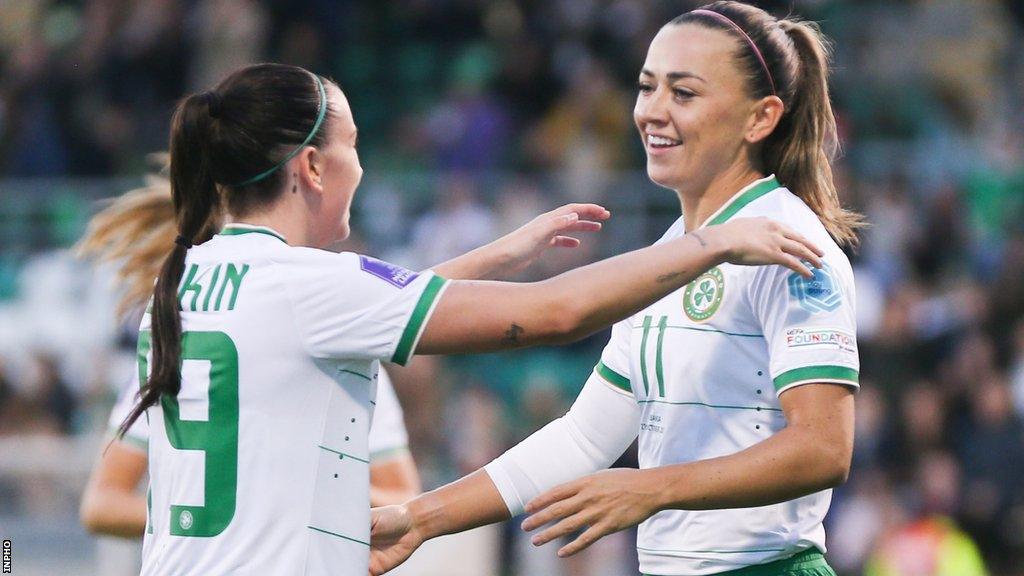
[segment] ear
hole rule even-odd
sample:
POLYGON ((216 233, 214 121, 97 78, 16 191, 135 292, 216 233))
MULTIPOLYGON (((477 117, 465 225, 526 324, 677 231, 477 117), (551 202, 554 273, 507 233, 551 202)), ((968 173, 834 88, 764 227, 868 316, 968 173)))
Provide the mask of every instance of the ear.
POLYGON ((298 179, 304 187, 311 189, 319 193, 323 192, 323 186, 322 182, 324 169, 325 168, 323 155, 313 146, 306 146, 296 157, 298 172, 298 179))
POLYGON ((744 137, 748 143, 755 144, 764 140, 772 133, 778 124, 784 112, 784 103, 776 96, 767 96, 756 101, 751 109, 747 127, 744 137))

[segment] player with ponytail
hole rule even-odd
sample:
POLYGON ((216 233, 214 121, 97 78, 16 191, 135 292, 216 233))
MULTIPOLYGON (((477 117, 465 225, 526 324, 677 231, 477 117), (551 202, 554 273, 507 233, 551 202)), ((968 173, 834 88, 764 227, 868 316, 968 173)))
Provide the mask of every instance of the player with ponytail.
POLYGON ((809 281, 780 266, 742 267, 721 264, 704 273, 687 286, 618 323, 590 379, 567 414, 532 435, 481 470, 403 505, 375 509, 371 574, 382 574, 402 561, 426 539, 527 513, 524 530, 544 529, 532 538, 536 545, 576 533, 575 538, 559 550, 560 557, 576 553, 607 534, 639 524, 637 550, 644 575, 835 576, 825 560, 824 520, 833 488, 847 479, 853 444, 853 394, 859 385, 852 267, 840 247, 854 245, 861 217, 841 207, 830 167, 836 148, 836 128, 828 94, 828 45, 814 24, 775 17, 749 4, 724 0, 690 11, 667 23, 652 41, 639 76, 634 119, 647 155, 648 177, 677 194, 683 213, 658 244, 699 237, 714 226, 739 222, 740 215, 777 218, 825 248, 824 263, 809 281), (640 470, 601 470, 612 464, 638 436, 640 470))

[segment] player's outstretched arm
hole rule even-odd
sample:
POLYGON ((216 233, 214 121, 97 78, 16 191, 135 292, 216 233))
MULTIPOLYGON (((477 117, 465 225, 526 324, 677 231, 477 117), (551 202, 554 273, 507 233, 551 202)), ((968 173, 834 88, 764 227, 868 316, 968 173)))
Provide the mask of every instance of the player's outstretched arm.
POLYGON ((417 349, 422 354, 476 353, 544 344, 561 344, 578 340, 630 315, 687 284, 703 272, 723 262, 745 265, 783 265, 809 278, 813 275, 801 260, 820 266, 822 252, 807 240, 783 225, 764 218, 739 219, 686 234, 682 238, 612 258, 564 273, 551 279, 534 283, 512 283, 477 281, 452 281, 427 324, 417 349))
POLYGON ((641 470, 609 470, 555 487, 528 504, 526 510, 532 514, 523 524, 524 530, 532 530, 551 523, 555 523, 532 538, 533 544, 540 545, 582 529, 583 533, 559 550, 559 556, 568 556, 584 549, 605 535, 636 525, 660 510, 675 509, 698 510, 757 507, 790 500, 844 483, 849 471, 854 435, 854 406, 852 389, 840 385, 821 383, 794 387, 779 397, 787 422, 786 428, 767 439, 736 454, 695 462, 641 470))
POLYGON ((435 273, 448 279, 469 280, 497 279, 511 276, 528 267, 546 250, 553 247, 574 248, 580 246, 580 240, 570 235, 579 232, 595 232, 601 229, 601 222, 610 218, 610 212, 597 204, 568 204, 540 215, 514 231, 482 247, 432 268, 435 273))

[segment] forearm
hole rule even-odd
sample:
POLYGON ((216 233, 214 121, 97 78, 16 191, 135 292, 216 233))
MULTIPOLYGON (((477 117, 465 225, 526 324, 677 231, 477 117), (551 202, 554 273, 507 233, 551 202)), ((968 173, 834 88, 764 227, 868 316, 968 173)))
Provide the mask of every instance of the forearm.
POLYGON ((544 292, 557 301, 558 308, 567 309, 574 325, 565 341, 572 341, 586 336, 637 311, 684 286, 705 271, 724 261, 726 249, 713 233, 701 231, 702 234, 692 233, 681 239, 646 248, 598 262, 585 267, 569 271, 543 282, 544 292))
POLYGON ((841 484, 845 479, 848 462, 844 464, 842 451, 825 442, 811 429, 787 427, 770 438, 736 454, 689 463, 644 470, 645 485, 662 487, 657 492, 656 510, 674 509, 697 510, 756 507, 791 500, 841 484))
POLYGON ((425 540, 439 536, 463 531, 509 519, 510 514, 500 494, 486 472, 479 470, 461 479, 432 491, 425 493, 406 504, 414 525, 420 532, 425 540))
POLYGON ((139 538, 143 536, 146 524, 146 502, 142 496, 115 489, 98 488, 91 491, 83 501, 80 513, 83 524, 90 532, 128 538, 139 538))
POLYGON ((476 280, 495 279, 506 265, 508 258, 496 245, 496 243, 491 243, 450 260, 432 267, 432 271, 442 277, 453 280, 476 280))

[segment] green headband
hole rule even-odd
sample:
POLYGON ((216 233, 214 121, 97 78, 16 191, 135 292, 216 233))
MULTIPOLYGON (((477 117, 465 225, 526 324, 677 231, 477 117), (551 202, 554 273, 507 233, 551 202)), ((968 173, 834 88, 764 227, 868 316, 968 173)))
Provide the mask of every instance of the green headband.
POLYGON ((321 126, 327 111, 327 100, 324 86, 319 76, 313 75, 317 86, 319 97, 318 114, 316 120, 312 129, 303 142, 287 155, 278 163, 269 169, 253 177, 234 185, 237 187, 248 185, 259 181, 267 177, 272 174, 293 158, 305 147, 306 147, 316 134, 321 126))

